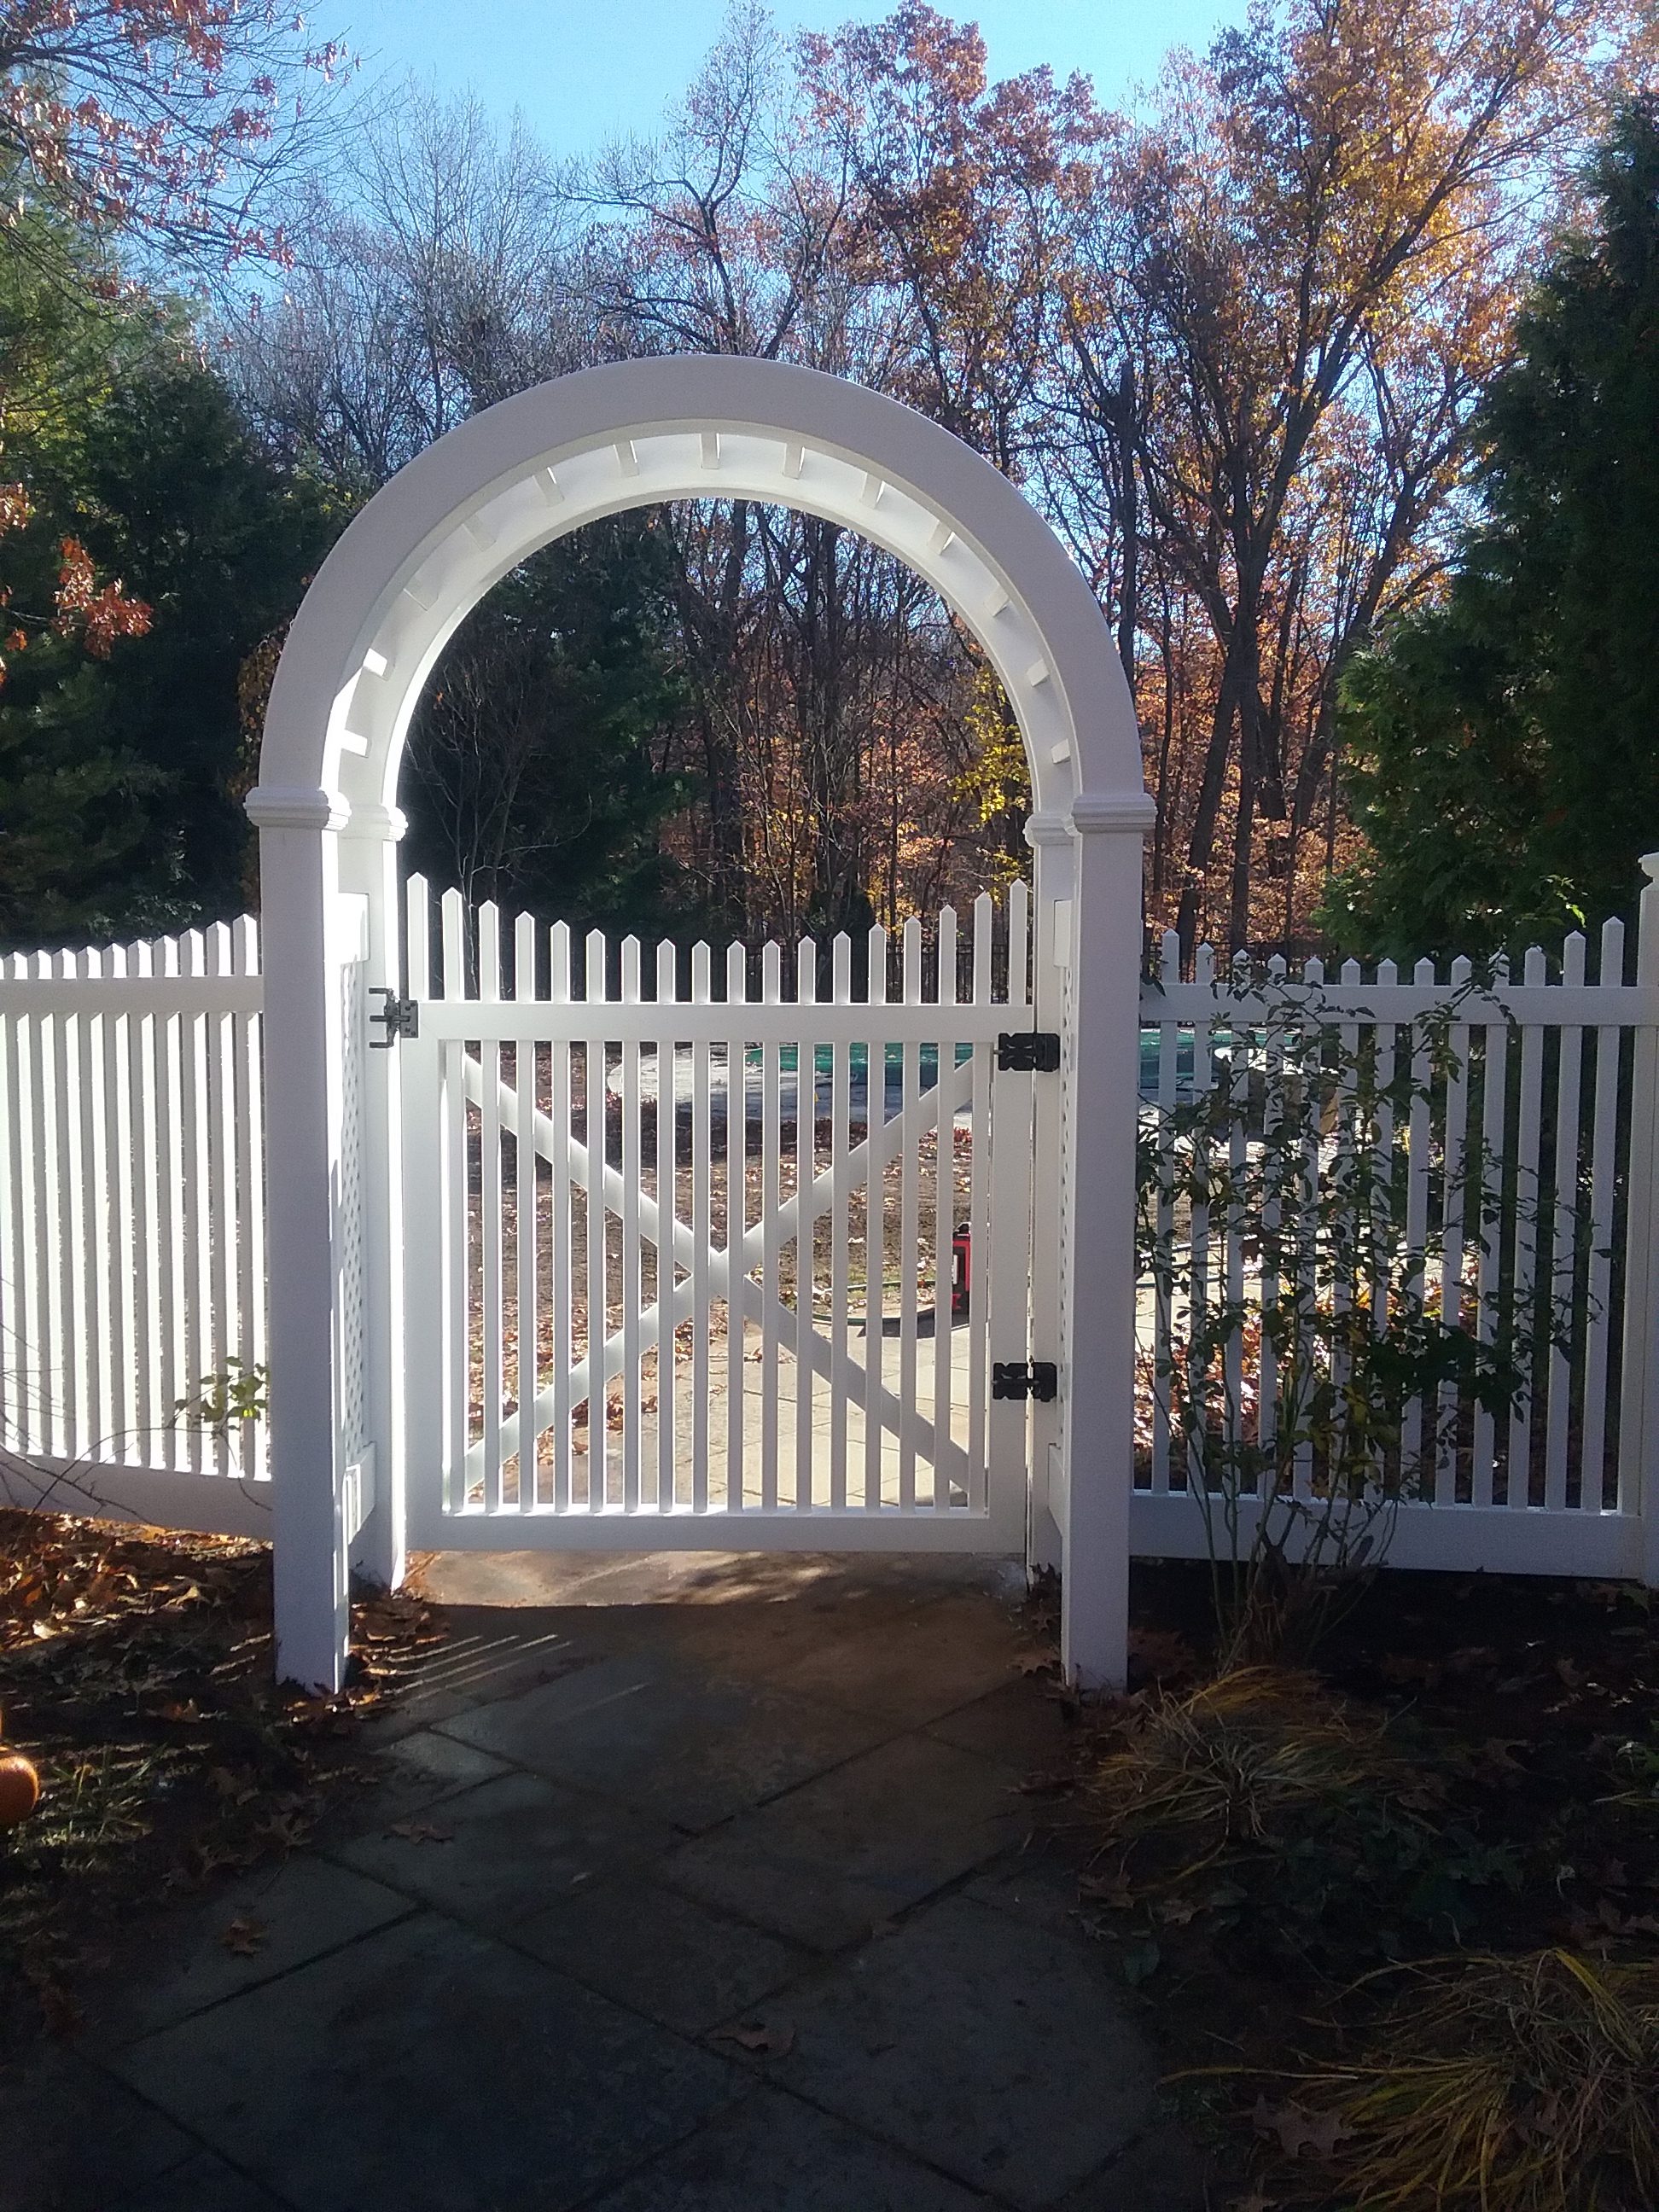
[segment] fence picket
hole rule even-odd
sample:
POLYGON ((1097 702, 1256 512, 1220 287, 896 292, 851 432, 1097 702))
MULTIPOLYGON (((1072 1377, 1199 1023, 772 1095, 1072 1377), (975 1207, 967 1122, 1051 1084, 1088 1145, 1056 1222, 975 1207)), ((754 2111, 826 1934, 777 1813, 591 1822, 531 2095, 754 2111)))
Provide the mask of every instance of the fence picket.
MULTIPOLYGON (((1583 1031, 1578 1025, 1564 1025, 1559 1030, 1553 1201, 1553 1263, 1548 1277, 1552 1305, 1556 1314, 1568 1313, 1577 1265, 1577 1195, 1583 1031)), ((1559 1343, 1553 1316, 1549 1331, 1544 1504, 1548 1510, 1564 1510, 1567 1504, 1569 1431, 1573 1373, 1572 1347, 1559 1343)), ((1568 987, 1583 987, 1585 971, 1585 939, 1577 931, 1567 937, 1563 947, 1562 982, 1568 987)))
MULTIPOLYGON (((1581 1504, 1586 1511, 1600 1511, 1606 1504, 1608 1379, 1615 1202, 1619 1080, 1625 1030, 1608 1023, 1596 1028, 1594 1106, 1581 1455, 1581 1504)), ((1615 918, 1603 924, 1597 980, 1603 985, 1623 983, 1625 954, 1623 922, 1615 918)))

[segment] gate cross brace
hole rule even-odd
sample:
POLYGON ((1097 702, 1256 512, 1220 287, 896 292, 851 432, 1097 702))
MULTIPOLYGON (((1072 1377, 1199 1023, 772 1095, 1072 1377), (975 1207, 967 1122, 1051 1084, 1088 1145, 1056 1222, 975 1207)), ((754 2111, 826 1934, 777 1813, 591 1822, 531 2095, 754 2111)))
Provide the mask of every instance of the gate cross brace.
MULTIPOLYGON (((921 1134, 936 1125, 947 1102, 954 1116, 973 1074, 971 1060, 953 1070, 950 1083, 935 1085, 920 1097, 915 1117, 903 1113, 882 1124, 878 1142, 868 1137, 848 1151, 841 1172, 856 1184, 886 1167, 906 1134, 921 1134)), ((939 1474, 967 1482, 968 1455, 953 1439, 936 1437, 933 1425, 915 1407, 907 1412, 884 1384, 878 1386, 872 1407, 868 1363, 852 1362, 864 1373, 866 1418, 878 1412, 882 1428, 896 1431, 907 1419, 921 1455, 939 1474)), ((698 1241, 675 1213, 672 1234, 672 1258, 688 1274, 671 1292, 669 1330, 696 1310, 690 1272, 698 1255, 698 1241)), ((568 1179, 592 1193, 592 1156, 586 1145, 571 1135, 562 1139, 568 1179)), ((536 1109, 532 1124, 534 1149, 558 1171, 561 1139, 549 1118, 536 1109)), ((815 1176, 807 1191, 809 1222, 828 1210, 834 1200, 836 1176, 834 1170, 815 1176)), ((814 1373, 831 1380, 836 1348, 831 1340, 815 1328, 811 1332, 811 1360, 814 1373)), ((660 1251, 661 1220, 657 1202, 641 1192, 638 1203, 641 1235, 660 1251)), ((590 1355, 569 1369, 566 1385, 573 1405, 592 1395, 590 1355)), ((623 1339, 617 1332, 604 1339, 601 1355, 602 1385, 623 1370, 623 1339)), ((726 1287, 729 1305, 732 1253, 709 1244, 702 1249, 716 1283, 726 1287)), ((502 1418, 498 1449, 504 1461, 520 1449, 521 1410, 502 1418)), ((660 1300, 640 1314, 641 1351, 660 1346, 660 1300)), ((602 1167, 600 1196, 608 1209, 617 1210, 624 1190, 620 1172, 605 1163, 602 1167)), ((464 1055, 464 1087, 469 1103, 482 1104, 483 1074, 480 1061, 464 1055)), ((750 1225, 738 1249, 746 1279, 752 1242, 756 1260, 764 1257, 764 1222, 750 1225)), ((516 1088, 498 1079, 497 1091, 505 1134, 515 1126, 519 1103, 516 1088)), ((793 1333, 796 1317, 781 1302, 763 1292, 756 1302, 758 1319, 773 1314, 793 1333)), ((532 1428, 538 1434, 555 1408, 551 1388, 538 1392, 531 1407, 532 1428)), ((799 1212, 799 1193, 779 1207, 774 1218, 787 1237, 795 1234, 799 1212)), ((470 1449, 467 1462, 483 1464, 481 1443, 470 1449)))

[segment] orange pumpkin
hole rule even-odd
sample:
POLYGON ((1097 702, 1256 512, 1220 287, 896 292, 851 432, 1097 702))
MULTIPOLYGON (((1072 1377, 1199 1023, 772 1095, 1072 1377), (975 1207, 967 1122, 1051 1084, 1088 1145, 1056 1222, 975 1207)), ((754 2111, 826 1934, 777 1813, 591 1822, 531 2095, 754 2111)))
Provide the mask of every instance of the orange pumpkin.
POLYGON ((13 1825, 24 1820, 33 1812, 40 1796, 39 1773, 31 1761, 18 1753, 0 1753, 0 1826, 13 1825))

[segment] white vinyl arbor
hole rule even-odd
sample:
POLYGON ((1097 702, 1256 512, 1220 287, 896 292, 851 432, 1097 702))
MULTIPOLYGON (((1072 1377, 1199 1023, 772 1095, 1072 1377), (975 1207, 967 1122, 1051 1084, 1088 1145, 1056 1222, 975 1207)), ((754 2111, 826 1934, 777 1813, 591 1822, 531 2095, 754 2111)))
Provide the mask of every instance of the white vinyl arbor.
MULTIPOLYGON (((926 577, 972 630, 998 672, 1023 732, 1033 790, 1035 1022, 1061 1036, 1061 1070, 1036 1107, 1037 1203, 1054 1216, 1031 1285, 1030 1341, 1059 1366, 1058 1397, 1034 1409, 1030 1552, 1064 1572, 1064 1664, 1082 1680, 1121 1681, 1125 1666, 1134 1319, 1133 1206, 1143 834, 1151 823, 1132 701, 1099 606, 1051 530, 1009 481, 944 429, 882 396, 814 372, 745 358, 694 357, 632 362, 584 372, 527 392, 467 422, 404 469, 357 517, 325 562, 292 626, 271 695, 251 817, 259 830, 264 941, 271 1426, 279 1667, 305 1686, 337 1686, 345 1659, 349 1567, 394 1584, 403 1573, 407 1528, 403 1121, 398 1052, 368 1050, 366 990, 400 988, 398 780, 410 719, 445 641, 484 593, 533 550, 599 516, 671 499, 740 498, 786 504, 859 531, 926 577)), ((648 1526, 623 1526, 617 1540, 650 1545, 648 1526)))

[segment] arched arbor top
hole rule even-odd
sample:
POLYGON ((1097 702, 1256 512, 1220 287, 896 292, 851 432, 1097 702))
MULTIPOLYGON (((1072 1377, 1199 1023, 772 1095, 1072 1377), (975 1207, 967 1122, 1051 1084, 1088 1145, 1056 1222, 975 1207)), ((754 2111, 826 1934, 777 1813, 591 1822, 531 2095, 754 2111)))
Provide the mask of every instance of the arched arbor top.
POLYGON ((535 550, 600 516, 672 500, 735 498, 780 503, 841 524, 880 545, 929 581, 979 640, 1001 680, 1024 734, 1038 830, 1141 825, 1147 812, 1133 708, 1093 593, 1048 526, 1012 483, 941 427, 880 394, 815 371, 744 357, 689 356, 625 362, 574 374, 519 394, 462 424, 419 456, 376 495, 333 548, 294 623, 275 680, 251 814, 258 824, 396 835, 398 775, 409 725, 426 680, 450 635, 489 589, 535 550))

